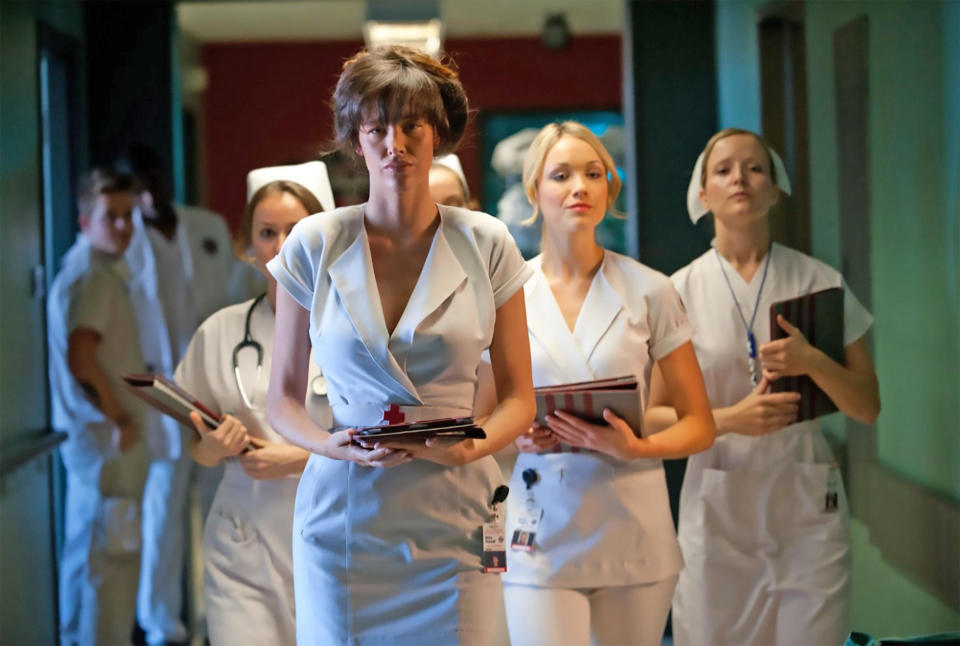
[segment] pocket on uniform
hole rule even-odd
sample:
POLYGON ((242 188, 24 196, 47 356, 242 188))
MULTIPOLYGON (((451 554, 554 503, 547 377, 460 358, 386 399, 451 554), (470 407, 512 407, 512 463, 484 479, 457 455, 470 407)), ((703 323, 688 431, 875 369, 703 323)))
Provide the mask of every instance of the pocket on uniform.
POLYGON ((227 507, 215 506, 211 511, 204 533, 204 543, 227 548, 234 546, 240 546, 257 541, 257 531, 254 525, 245 518, 237 514, 227 507))
POLYGON ((763 502, 764 473, 757 471, 729 471, 707 468, 703 470, 700 493, 702 510, 701 530, 711 550, 733 549, 737 551, 752 551, 756 547, 761 532, 758 510, 763 502))
POLYGON ((775 489, 771 493, 771 500, 778 504, 770 506, 769 512, 773 526, 783 528, 782 542, 793 543, 800 541, 848 543, 847 504, 838 466, 834 463, 812 463, 798 462, 790 465, 777 481, 775 489))
POLYGON ((140 499, 128 497, 102 497, 98 506, 93 538, 93 544, 96 550, 115 555, 132 554, 139 552, 141 547, 141 524, 140 499))

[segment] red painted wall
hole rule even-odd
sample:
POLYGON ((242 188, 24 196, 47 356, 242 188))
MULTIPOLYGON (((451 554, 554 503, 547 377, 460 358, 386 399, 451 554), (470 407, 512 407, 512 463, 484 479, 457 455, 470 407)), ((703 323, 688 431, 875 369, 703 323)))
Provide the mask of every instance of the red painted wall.
MULTIPOLYGON (((209 207, 225 216, 234 227, 244 209, 246 172, 260 166, 302 161, 312 157, 323 147, 331 132, 329 100, 343 61, 362 46, 362 42, 208 44, 204 47, 203 58, 210 80, 205 96, 205 173, 209 207)), ((594 108, 619 108, 621 101, 621 44, 619 35, 575 37, 564 51, 546 51, 537 37, 448 39, 445 48, 458 65, 472 107, 477 110, 472 130, 482 125, 483 110, 524 110, 594 108)), ((480 188, 483 170, 479 167, 479 145, 470 131, 459 151, 470 186, 480 188)))

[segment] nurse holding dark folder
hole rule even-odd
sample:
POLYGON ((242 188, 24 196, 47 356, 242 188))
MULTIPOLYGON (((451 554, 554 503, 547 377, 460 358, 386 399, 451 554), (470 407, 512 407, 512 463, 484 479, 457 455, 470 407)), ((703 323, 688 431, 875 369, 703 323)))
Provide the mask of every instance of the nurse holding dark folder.
MULTIPOLYGON (((866 424, 875 421, 880 405, 876 378, 864 336, 873 319, 845 286, 841 275, 825 263, 771 241, 768 211, 790 187, 781 159, 753 132, 728 128, 711 137, 695 166, 688 193, 688 210, 693 221, 712 211, 716 235, 711 249, 672 276, 696 332, 693 340, 716 421, 718 438, 712 448, 689 459, 681 495, 679 537, 685 562, 673 606, 674 639, 677 646, 711 644, 840 644, 848 631, 846 616, 850 586, 850 545, 847 530, 847 506, 836 462, 816 420, 796 424, 798 394, 769 392, 769 385, 782 377, 808 374, 845 414, 866 424), (837 363, 809 344, 799 330, 781 316, 776 322, 787 336, 771 342, 770 305, 777 302, 841 285, 845 289, 843 324, 844 362, 837 363)), ((654 370, 647 424, 653 429, 676 421, 667 374, 654 370)))
MULTIPOLYGON (((693 333, 669 278, 631 259, 598 246, 594 231, 615 200, 621 186, 613 160, 596 136, 580 123, 567 122, 547 125, 533 141, 524 162, 523 179, 529 201, 543 218, 542 254, 528 262, 534 273, 524 286, 534 383, 536 387, 635 375, 642 405, 645 401, 652 367, 659 364, 681 419, 659 435, 645 437, 608 409, 599 424, 559 411, 547 417, 548 427, 533 427, 516 442, 520 451, 510 485, 506 535, 513 538, 504 590, 511 643, 528 645, 545 644, 584 645, 659 644, 682 562, 669 507, 661 458, 684 456, 711 446, 715 429, 690 338, 693 333)), ((492 388, 488 379, 478 398, 478 414, 491 407, 492 388)))

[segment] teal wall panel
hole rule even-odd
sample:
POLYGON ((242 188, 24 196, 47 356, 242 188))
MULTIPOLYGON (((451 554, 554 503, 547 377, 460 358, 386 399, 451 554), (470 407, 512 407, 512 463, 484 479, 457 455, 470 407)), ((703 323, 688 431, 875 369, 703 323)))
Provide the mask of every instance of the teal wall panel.
MULTIPOLYGON (((66 35, 79 39, 84 35, 79 2, 0 2, 0 282, 4 304, 0 313, 0 405, 0 451, 5 457, 47 427, 46 369, 44 327, 44 300, 34 289, 34 270, 43 263, 43 237, 41 193, 41 149, 37 34, 40 21, 66 35)), ((57 638, 54 532, 51 483, 52 459, 43 456, 28 463, 0 480, 0 644, 53 644, 57 638)))

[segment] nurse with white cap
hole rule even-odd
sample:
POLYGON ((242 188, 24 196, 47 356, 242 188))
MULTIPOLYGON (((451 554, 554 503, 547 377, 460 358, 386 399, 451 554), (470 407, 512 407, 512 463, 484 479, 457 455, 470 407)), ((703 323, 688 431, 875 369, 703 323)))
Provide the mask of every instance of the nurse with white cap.
POLYGON ((467 207, 470 199, 469 188, 459 158, 456 154, 451 153, 434 159, 429 174, 429 185, 431 198, 437 203, 448 206, 467 207))
MULTIPOLYGON (((714 447, 689 459, 680 499, 679 538, 685 562, 673 603, 674 640, 677 646, 715 644, 840 644, 847 632, 851 555, 847 524, 848 509, 838 468, 817 419, 796 424, 798 394, 768 392, 770 383, 781 377, 808 374, 845 415, 868 424, 876 419, 880 406, 877 381, 865 337, 873 319, 846 286, 840 273, 815 258, 770 241, 769 210, 791 188, 781 159, 753 132, 729 128, 712 136, 696 164, 688 193, 688 210, 693 221, 712 211, 716 235, 711 249, 671 276, 696 331, 693 341, 716 420, 717 436, 714 447), (844 361, 839 364, 809 344, 800 331, 781 317, 777 323, 789 336, 772 342, 768 312, 772 303, 829 288, 844 287, 844 361)), ((663 380, 655 370, 647 422, 653 426, 670 424, 677 417, 664 396, 663 380)))
MULTIPOLYGON (((266 273, 265 264, 275 256, 293 225, 310 214, 334 206, 324 163, 312 162, 300 165, 258 169, 248 174, 248 202, 244 232, 258 268, 268 277, 267 292, 254 299, 221 309, 204 322, 193 337, 175 375, 176 382, 226 416, 215 431, 205 427, 198 417, 194 421, 198 433, 188 447, 196 462, 212 467, 226 461, 226 468, 205 527, 203 543, 205 562, 204 588, 209 636, 212 644, 294 644, 295 624, 292 563, 292 529, 294 501, 299 479, 310 453, 286 442, 266 421, 264 407, 271 361, 277 282, 266 273)), ((330 424, 323 378, 316 363, 311 362, 306 408, 317 424, 330 424)))

